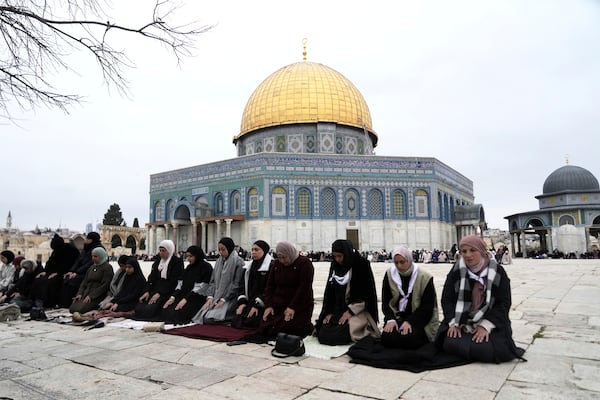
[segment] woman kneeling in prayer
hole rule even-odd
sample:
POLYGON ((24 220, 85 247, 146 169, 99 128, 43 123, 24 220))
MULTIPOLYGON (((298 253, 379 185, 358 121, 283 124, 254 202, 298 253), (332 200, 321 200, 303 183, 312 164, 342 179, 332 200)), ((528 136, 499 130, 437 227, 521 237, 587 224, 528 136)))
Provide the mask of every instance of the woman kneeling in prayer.
POLYGON ((381 338, 383 346, 407 349, 416 349, 429 342, 433 341, 439 324, 436 294, 432 276, 413 261, 411 250, 403 245, 393 249, 392 258, 394 264, 387 270, 383 280, 382 293, 382 309, 385 319, 385 323, 381 338))
POLYGON ((361 256, 353 247, 349 240, 336 240, 332 245, 332 252, 333 260, 330 267, 328 278, 324 293, 322 310, 316 324, 317 336, 320 343, 330 345, 339 345, 351 343, 359 340, 366 336, 379 337, 378 321, 377 300, 374 278, 369 261, 361 256))
POLYGON ((258 240, 251 246, 251 254, 252 260, 248 262, 244 268, 245 273, 244 278, 244 293, 239 296, 237 300, 238 305, 236 310, 236 314, 231 325, 237 328, 253 329, 257 328, 264 311, 264 293, 270 267, 273 260, 269 253, 270 247, 268 243, 262 240, 258 240))
POLYGON ((218 243, 218 250, 220 255, 215 264, 214 268, 206 293, 206 300, 196 315, 193 317, 192 322, 200 324, 221 324, 231 321, 235 313, 237 305, 237 298, 243 292, 244 266, 244 260, 240 257, 235 249, 234 241, 228 237, 222 237, 218 243))
POLYGON ((146 287, 146 281, 139 263, 135 255, 127 258, 124 263, 125 267, 125 274, 120 287, 116 294, 107 305, 105 309, 116 312, 127 312, 133 310, 137 304, 139 299, 146 287))
POLYGON ((301 255, 292 243, 283 240, 276 245, 276 253, 277 259, 270 270, 265 291, 265 309, 258 330, 260 335, 267 337, 274 337, 281 332, 302 336, 310 335, 314 329, 311 320, 314 306, 313 287, 314 268, 312 262, 306 257, 301 255))
POLYGON ((206 293, 212 274, 213 268, 205 259, 205 255, 202 249, 198 246, 193 245, 188 248, 186 252, 186 256, 189 263, 184 270, 182 277, 171 297, 167 300, 163 306, 162 315, 162 320, 167 323, 184 324, 189 323, 192 318, 206 301, 206 293))
POLYGON ((99 307, 99 303, 104 299, 108 291, 109 286, 114 274, 113 268, 108 261, 108 256, 103 247, 96 247, 91 252, 91 258, 93 263, 87 271, 75 297, 70 307, 70 313, 78 312, 82 314, 90 311, 95 310, 99 307))
POLYGON ((160 319, 160 312, 164 304, 171 296, 175 289, 177 284, 183 273, 184 267, 182 259, 175 255, 175 244, 170 240, 164 240, 159 243, 159 257, 153 264, 147 280, 147 286, 145 291, 139 299, 139 303, 135 306, 135 319, 151 321, 155 321, 160 319))
POLYGON ((442 345, 445 352, 473 361, 498 363, 522 357, 524 350, 516 346, 513 340, 509 312, 511 305, 511 292, 510 281, 504 269, 487 252, 485 242, 476 235, 464 237, 459 243, 460 259, 448 273, 441 298, 444 317, 437 339, 438 343, 442 345))

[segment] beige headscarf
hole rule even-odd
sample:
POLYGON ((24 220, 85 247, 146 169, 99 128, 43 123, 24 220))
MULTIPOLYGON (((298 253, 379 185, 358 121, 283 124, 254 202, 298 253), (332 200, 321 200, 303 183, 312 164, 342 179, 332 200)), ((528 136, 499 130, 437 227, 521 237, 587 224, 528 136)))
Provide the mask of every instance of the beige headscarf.
POLYGON ((281 254, 288 257, 289 258, 291 263, 292 263, 297 259, 299 255, 299 251, 296 248, 291 242, 285 241, 280 241, 276 246, 276 254, 281 254))

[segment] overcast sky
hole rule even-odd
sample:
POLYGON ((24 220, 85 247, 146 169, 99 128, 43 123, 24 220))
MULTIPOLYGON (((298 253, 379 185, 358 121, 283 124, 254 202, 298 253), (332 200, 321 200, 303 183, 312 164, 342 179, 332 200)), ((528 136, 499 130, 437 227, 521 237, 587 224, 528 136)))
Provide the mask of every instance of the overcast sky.
MULTIPOLYGON (((284 66, 302 60, 302 38, 307 38, 308 61, 325 64, 349 78, 362 93, 369 107, 378 138, 377 155, 435 157, 474 181, 475 202, 483 205, 489 227, 507 229, 506 215, 538 209, 537 199, 547 176, 566 163, 581 166, 600 178, 600 109, 600 2, 588 0, 408 1, 371 2, 357 1, 211 1, 187 0, 177 15, 181 21, 195 20, 215 28, 197 38, 194 58, 187 58, 180 67, 165 48, 134 37, 120 38, 115 47, 124 50, 137 66, 126 71, 131 93, 126 98, 107 88, 93 60, 81 53, 67 57, 79 74, 60 71, 48 77, 57 89, 85 96, 85 102, 70 109, 69 114, 43 108, 30 112, 11 107, 14 124, 1 120, 3 193, 0 197, 0 227, 10 209, 14 226, 24 230, 43 227, 84 230, 87 223, 99 223, 110 205, 118 202, 129 227, 137 216, 141 225, 148 222, 150 174, 236 157, 232 138, 239 133, 242 112, 251 93, 269 75, 284 66)), ((127 2, 114 2, 111 22, 143 21, 145 12, 127 2)))

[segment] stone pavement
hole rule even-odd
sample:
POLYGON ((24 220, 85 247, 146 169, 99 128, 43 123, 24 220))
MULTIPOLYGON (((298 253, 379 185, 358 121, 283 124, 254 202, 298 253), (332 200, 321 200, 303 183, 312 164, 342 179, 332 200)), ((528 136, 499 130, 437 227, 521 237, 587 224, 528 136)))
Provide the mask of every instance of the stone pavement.
MULTIPOLYGON (((378 369, 350 363, 347 356, 326 360, 309 357, 277 359, 270 355, 271 346, 252 344, 236 346, 163 334, 108 327, 86 331, 79 327, 23 320, 0 323, 0 397, 15 399, 240 399, 303 399, 412 399, 469 398, 481 400, 544 399, 599 399, 600 393, 600 260, 518 260, 506 267, 512 283, 513 295, 512 317, 515 341, 526 350, 527 363, 516 361, 498 365, 476 364, 416 374, 404 371, 378 369)), ((317 299, 321 298, 328 267, 326 263, 317 263, 314 288, 317 299)), ((439 295, 449 264, 428 265, 424 267, 433 273, 439 295)), ((379 287, 385 271, 391 264, 375 263, 373 267, 379 287)), ((317 303, 315 314, 321 309, 317 303)))

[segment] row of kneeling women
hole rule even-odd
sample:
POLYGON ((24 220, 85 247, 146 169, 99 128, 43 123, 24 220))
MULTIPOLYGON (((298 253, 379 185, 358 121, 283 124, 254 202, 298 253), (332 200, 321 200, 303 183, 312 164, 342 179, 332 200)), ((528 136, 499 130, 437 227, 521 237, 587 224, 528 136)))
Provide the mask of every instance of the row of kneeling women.
MULTIPOLYGON (((251 261, 245 262, 238 256, 232 238, 224 237, 218 243, 219 256, 213 268, 206 260, 201 247, 191 245, 186 252, 188 267, 176 256, 173 241, 165 240, 159 244, 159 258, 154 263, 146 281, 135 257, 119 260, 122 267, 110 280, 107 297, 98 294, 102 289, 83 284, 70 310, 83 312, 95 308, 127 313, 136 319, 181 324, 229 324, 236 328, 254 329, 260 335, 272 339, 279 331, 302 336, 315 335, 322 345, 344 345, 369 341, 382 348, 416 350, 425 346, 434 346, 440 351, 469 361, 500 362, 522 357, 524 351, 513 342, 509 312, 511 305, 510 281, 504 269, 490 256, 482 239, 477 236, 466 236, 459 243, 460 258, 448 272, 441 296, 441 307, 443 318, 439 321, 438 301, 432 275, 413 261, 411 250, 401 245, 392 251, 393 264, 386 270, 381 287, 381 306, 384 319, 380 324, 375 280, 370 264, 347 240, 336 240, 332 245, 333 256, 323 296, 323 305, 314 326, 311 321, 314 306, 313 285, 314 268, 311 261, 300 254, 293 244, 285 241, 278 242, 272 258, 269 243, 259 240, 251 246, 251 261)), ((107 263, 103 249, 94 249, 99 255, 94 260, 93 273, 102 274, 107 263)))

